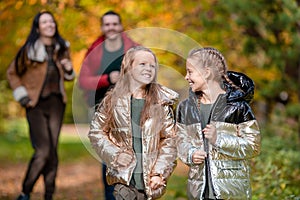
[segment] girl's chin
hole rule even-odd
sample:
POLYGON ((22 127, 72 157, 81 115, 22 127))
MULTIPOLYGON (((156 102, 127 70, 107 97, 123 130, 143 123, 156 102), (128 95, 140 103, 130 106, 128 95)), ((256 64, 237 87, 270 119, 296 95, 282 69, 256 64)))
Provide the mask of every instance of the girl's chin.
POLYGON ((192 86, 190 87, 193 92, 196 92, 197 91, 195 87, 194 89, 192 86))
POLYGON ((202 91, 196 88, 191 87, 191 90, 195 93, 200 91, 202 91))

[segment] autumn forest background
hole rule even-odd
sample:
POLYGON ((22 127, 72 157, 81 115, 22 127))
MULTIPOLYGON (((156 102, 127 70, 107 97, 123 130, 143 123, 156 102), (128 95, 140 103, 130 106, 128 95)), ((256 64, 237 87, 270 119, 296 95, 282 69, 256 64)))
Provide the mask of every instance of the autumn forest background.
MULTIPOLYGON (((9 1, 0 1, 0 89, 1 93, 0 104, 0 179, 5 176, 8 166, 26 165, 31 153, 31 148, 28 142, 28 133, 23 109, 13 99, 6 77, 6 69, 28 36, 33 18, 38 11, 45 10, 53 11, 61 35, 71 43, 72 60, 78 76, 83 58, 89 45, 101 34, 99 19, 102 14, 109 10, 113 10, 121 14, 125 31, 135 40, 156 52, 161 65, 160 82, 176 90, 185 98, 187 86, 183 78, 185 74, 185 59, 188 51, 192 48, 198 46, 211 46, 220 50, 226 58, 229 69, 245 73, 255 81, 256 88, 254 100, 251 105, 260 124, 262 135, 262 154, 251 161, 252 171, 253 199, 300 199, 300 83, 300 0, 259 0, 251 1, 243 0, 239 1, 229 0, 204 0, 198 1, 184 0, 32 0, 13 0, 9 1)), ((69 125, 86 123, 85 115, 86 107, 81 97, 76 81, 66 84, 69 99, 64 124, 69 125)), ((82 134, 79 140, 63 138, 60 148, 61 162, 71 165, 86 161, 90 155, 82 141, 82 134)), ((167 194, 163 199, 185 199, 185 176, 178 174, 172 178, 167 194)), ((0 199, 12 199, 18 191, 5 192, 1 191, 1 187, 9 183, 0 181, 0 199)), ((90 196, 92 192, 81 197, 73 193, 71 198, 66 195, 58 195, 58 199, 95 199, 90 196)), ((88 187, 95 187, 92 191, 100 190, 96 184, 88 187)), ((20 185, 23 173, 20 178, 14 184, 20 185)), ((75 191, 84 191, 83 186, 75 191)))

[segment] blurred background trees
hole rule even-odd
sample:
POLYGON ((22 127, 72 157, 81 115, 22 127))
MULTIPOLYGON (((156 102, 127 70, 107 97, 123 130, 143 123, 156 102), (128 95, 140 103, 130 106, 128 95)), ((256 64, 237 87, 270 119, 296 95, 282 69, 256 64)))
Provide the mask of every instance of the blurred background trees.
MULTIPOLYGON (((154 0, 147 1, 117 0, 104 1, 90 0, 29 0, 23 1, 13 0, 0 2, 0 25, 1 29, 0 40, 0 61, 2 66, 0 70, 0 85, 2 96, 0 103, 1 114, 0 119, 20 116, 20 107, 14 102, 6 80, 6 69, 20 47, 24 42, 29 32, 33 16, 40 10, 50 10, 55 14, 61 34, 71 43, 72 57, 76 71, 79 72, 82 60, 87 48, 100 33, 99 18, 106 10, 113 9, 120 13, 126 30, 148 27, 159 27, 174 30, 186 35, 196 41, 203 46, 213 46, 221 50, 226 57, 230 69, 247 73, 256 82, 256 90, 255 103, 259 109, 258 115, 263 123, 269 120, 277 104, 283 105, 287 115, 299 123, 300 73, 300 59, 299 55, 300 47, 299 31, 300 27, 300 11, 297 0, 274 0, 270 2, 265 0, 251 1, 229 1, 221 0, 194 2, 196 1, 174 0, 170 1, 154 0)), ((185 60, 177 56, 170 59, 170 55, 162 54, 159 61, 165 61, 181 74, 185 74, 184 65, 185 60)), ((71 107, 69 107, 65 121, 72 122, 72 114, 71 107)), ((71 95, 73 85, 69 83, 68 87, 71 95)))

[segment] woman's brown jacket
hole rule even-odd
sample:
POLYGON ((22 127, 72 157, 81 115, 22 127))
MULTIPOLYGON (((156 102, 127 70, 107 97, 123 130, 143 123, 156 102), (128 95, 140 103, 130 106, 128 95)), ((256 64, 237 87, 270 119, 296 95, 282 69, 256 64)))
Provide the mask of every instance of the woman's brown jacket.
MULTIPOLYGON (((26 70, 24 74, 20 75, 16 72, 15 59, 9 66, 7 72, 7 77, 10 85, 13 90, 13 96, 16 101, 20 101, 24 97, 28 96, 30 98, 31 102, 30 106, 34 107, 37 103, 46 77, 48 64, 47 59, 47 55, 44 44, 39 40, 37 40, 33 48, 26 49, 24 55, 20 55, 25 58, 25 65, 26 70)), ((67 99, 64 86, 64 80, 73 80, 75 76, 74 71, 66 73, 64 69, 64 66, 60 63, 61 59, 58 59, 57 53, 60 47, 59 47, 58 42, 55 47, 53 58, 59 71, 60 75, 60 91, 63 97, 63 101, 66 103, 67 99)), ((67 50, 64 54, 63 58, 70 59, 69 51, 67 50)))

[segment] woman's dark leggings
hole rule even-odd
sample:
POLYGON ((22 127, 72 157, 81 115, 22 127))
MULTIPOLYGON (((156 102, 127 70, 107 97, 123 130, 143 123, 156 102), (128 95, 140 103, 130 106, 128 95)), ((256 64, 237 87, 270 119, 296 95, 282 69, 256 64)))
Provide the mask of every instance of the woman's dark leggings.
POLYGON ((59 136, 62 124, 65 109, 65 105, 62 101, 62 97, 58 95, 52 95, 44 99, 40 99, 36 107, 26 109, 26 114, 29 126, 31 143, 34 149, 34 153, 29 164, 25 178, 23 182, 23 188, 22 192, 26 194, 31 193, 34 186, 40 175, 43 175, 44 179, 45 189, 45 197, 50 196, 54 193, 55 187, 55 180, 57 172, 58 162, 57 148, 59 136))

